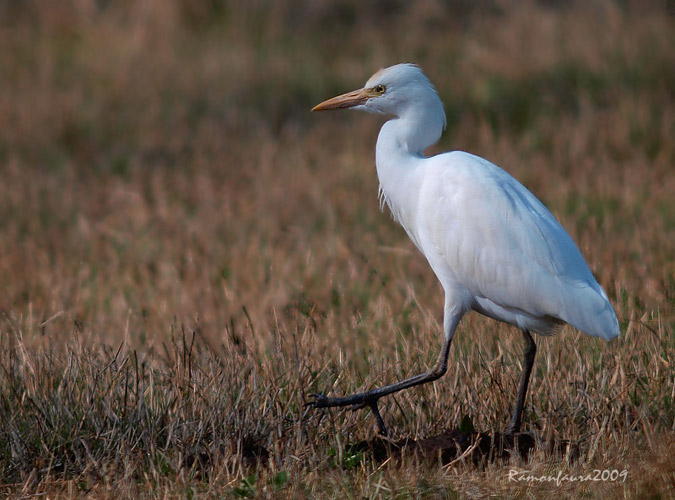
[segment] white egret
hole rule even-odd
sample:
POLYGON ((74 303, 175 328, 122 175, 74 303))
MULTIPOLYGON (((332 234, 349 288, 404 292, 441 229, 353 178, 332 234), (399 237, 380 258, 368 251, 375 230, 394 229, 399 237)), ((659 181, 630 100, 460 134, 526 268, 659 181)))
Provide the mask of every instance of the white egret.
POLYGON ((524 364, 515 405, 506 432, 510 434, 520 432, 522 410, 537 348, 531 333, 552 335, 560 324, 567 323, 590 335, 608 340, 620 335, 618 321, 606 294, 593 276, 576 245, 557 220, 535 196, 508 173, 486 160, 459 150, 425 158, 423 151, 439 139, 446 123, 443 105, 433 85, 415 64, 399 64, 376 72, 362 88, 327 100, 314 107, 313 111, 352 108, 392 117, 381 127, 376 146, 376 163, 381 198, 427 260, 445 291, 444 322, 444 343, 437 363, 429 371, 390 385, 345 397, 329 397, 315 393, 309 405, 318 408, 349 406, 355 409, 371 407, 381 434, 388 433, 377 406, 378 398, 404 389, 436 380, 446 372, 448 355, 453 335, 463 315, 470 310, 515 326, 521 330, 525 341, 524 364))

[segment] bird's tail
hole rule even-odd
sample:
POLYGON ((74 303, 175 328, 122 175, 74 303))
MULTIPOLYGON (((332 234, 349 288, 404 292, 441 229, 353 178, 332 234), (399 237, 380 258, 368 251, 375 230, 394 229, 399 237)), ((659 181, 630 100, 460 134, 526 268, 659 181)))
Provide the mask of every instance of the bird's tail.
POLYGON ((575 301, 567 305, 561 319, 578 329, 590 335, 608 340, 619 336, 620 330, 617 317, 613 308, 606 294, 599 284, 595 283, 593 287, 585 282, 584 286, 579 288, 579 292, 575 301))

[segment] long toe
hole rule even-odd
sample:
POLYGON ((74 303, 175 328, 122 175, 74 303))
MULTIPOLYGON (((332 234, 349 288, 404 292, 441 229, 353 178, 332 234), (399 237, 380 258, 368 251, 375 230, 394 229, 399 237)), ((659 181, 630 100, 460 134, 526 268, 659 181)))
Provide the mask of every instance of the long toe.
POLYGON ((308 396, 315 400, 306 402, 306 406, 310 406, 316 408, 323 408, 328 407, 328 403, 329 399, 325 395, 313 393, 308 396))

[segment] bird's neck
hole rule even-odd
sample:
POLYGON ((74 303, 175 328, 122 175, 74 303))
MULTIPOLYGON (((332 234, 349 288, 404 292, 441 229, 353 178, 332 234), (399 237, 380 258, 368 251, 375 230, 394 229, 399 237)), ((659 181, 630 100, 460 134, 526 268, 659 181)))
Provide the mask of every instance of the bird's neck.
POLYGON ((377 144, 377 154, 400 155, 410 155, 422 157, 425 149, 437 142, 440 137, 445 126, 446 121, 442 106, 439 100, 437 106, 413 106, 397 117, 385 123, 380 132, 377 144))
POLYGON ((418 192, 416 168, 423 160, 423 147, 410 141, 411 137, 403 132, 410 129, 399 117, 385 123, 379 134, 376 149, 376 165, 380 188, 379 192, 381 205, 387 204, 394 219, 402 225, 413 241, 417 240, 416 235, 411 232, 413 225, 411 219, 418 192))
POLYGON ((438 140, 445 125, 445 117, 442 104, 434 92, 429 97, 428 102, 418 102, 404 109, 401 114, 383 125, 378 137, 376 149, 376 164, 380 187, 381 203, 389 206, 393 216, 406 230, 415 243, 416 237, 412 231, 413 226, 411 222, 419 197, 420 181, 419 169, 425 164, 424 150, 438 140))
POLYGON ((416 164, 416 160, 424 159, 424 150, 435 143, 440 137, 446 122, 442 104, 434 92, 430 102, 421 102, 404 109, 400 115, 386 122, 382 127, 378 137, 376 149, 376 162, 381 184, 387 189, 386 184, 395 183, 403 176, 404 171, 416 164))

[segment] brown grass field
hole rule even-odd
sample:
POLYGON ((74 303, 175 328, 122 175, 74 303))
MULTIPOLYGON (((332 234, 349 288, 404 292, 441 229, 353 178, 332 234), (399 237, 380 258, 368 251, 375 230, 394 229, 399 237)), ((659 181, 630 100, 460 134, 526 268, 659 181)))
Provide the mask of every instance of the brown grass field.
POLYGON ((6 0, 0 6, 0 498, 178 499, 263 498, 675 498, 675 5, 671 0, 638 2, 472 1, 183 1, 6 0), (378 68, 402 61, 417 62, 436 85, 448 113, 448 130, 431 153, 452 149, 468 150, 500 165, 531 189, 566 226, 615 306, 623 334, 609 344, 566 327, 555 338, 537 338, 539 348, 524 417, 524 429, 536 442, 531 452, 498 458, 478 451, 507 424, 521 366, 521 336, 516 329, 472 313, 462 321, 451 350, 449 372, 437 382, 382 399, 382 412, 401 450, 378 439, 369 412, 304 410, 310 392, 342 394, 399 380, 430 367, 440 350, 443 293, 430 268, 399 226, 378 205, 373 147, 382 119, 357 113, 309 113, 318 101, 360 86, 378 68), (469 439, 456 454, 422 445, 445 435, 469 439))

